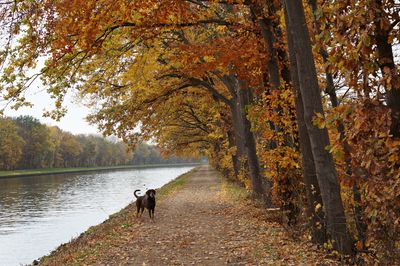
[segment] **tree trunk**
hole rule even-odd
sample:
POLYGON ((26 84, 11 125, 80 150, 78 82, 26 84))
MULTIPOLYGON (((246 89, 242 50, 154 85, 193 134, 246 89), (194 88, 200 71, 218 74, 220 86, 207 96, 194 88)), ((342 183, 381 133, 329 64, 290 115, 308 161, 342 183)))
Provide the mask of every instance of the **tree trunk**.
POLYGON ((268 205, 272 205, 271 194, 271 184, 261 176, 259 162, 257 154, 255 137, 252 131, 250 122, 247 118, 246 107, 250 103, 249 90, 243 88, 243 84, 235 77, 233 75, 225 76, 221 79, 224 83, 234 95, 234 102, 230 105, 232 113, 234 128, 235 126, 235 137, 237 137, 238 150, 243 148, 243 151, 247 158, 248 167, 250 178, 252 182, 252 188, 253 196, 263 200, 268 205))
POLYGON ((238 154, 237 149, 237 145, 234 132, 234 129, 230 129, 227 133, 228 137, 229 147, 230 148, 236 147, 236 154, 233 154, 232 157, 232 162, 234 173, 232 174, 234 174, 233 178, 237 181, 239 173, 239 170, 240 166, 237 154, 238 154))
MULTIPOLYGON (((250 6, 253 17, 257 22, 260 28, 264 41, 265 41, 268 55, 267 66, 268 82, 271 90, 281 90, 281 81, 278 57, 278 51, 274 44, 277 42, 277 38, 282 36, 275 22, 272 18, 276 11, 273 3, 267 2, 268 10, 270 17, 265 17, 263 9, 260 5, 254 4, 250 6)), ((284 192, 280 192, 279 196, 282 200, 283 203, 282 208, 287 214, 288 221, 288 225, 292 226, 296 224, 298 213, 298 207, 292 196, 296 191, 291 190, 291 183, 296 180, 290 180, 290 176, 282 174, 282 169, 277 165, 277 172, 280 177, 278 182, 280 187, 284 186, 284 192)), ((293 137, 285 133, 285 141, 284 145, 293 147, 293 137)), ((269 121, 270 128, 278 133, 282 131, 279 125, 269 121)), ((278 148, 278 143, 272 139, 268 146, 270 150, 278 148)), ((281 108, 275 108, 274 111, 279 115, 281 108)))
MULTIPOLYGON (((326 67, 325 71, 326 83, 325 93, 328 94, 333 107, 335 107, 339 104, 334 84, 333 76, 331 72, 326 67)), ((320 33, 320 24, 318 20, 316 19, 315 15, 317 11, 317 1, 315 0, 308 0, 309 4, 313 13, 313 17, 314 27, 316 31, 316 35, 320 33)), ((326 50, 322 47, 321 47, 319 51, 319 52, 322 57, 324 63, 327 63, 328 59, 328 54, 326 50)))
MULTIPOLYGON (((361 240, 363 245, 363 249, 365 249, 365 245, 367 225, 363 218, 363 211, 362 207, 361 194, 359 190, 358 182, 355 179, 353 186, 354 217, 357 229, 359 239, 361 240)), ((343 123, 339 122, 338 127, 338 131, 340 135, 340 140, 343 142, 345 167, 346 174, 350 179, 353 173, 350 150, 348 143, 345 138, 345 128, 343 123)), ((326 86, 325 91, 329 96, 331 103, 332 107, 339 107, 339 102, 337 96, 332 73, 327 69, 325 70, 326 82, 326 86)), ((308 1, 313 13, 313 17, 316 34, 320 34, 320 24, 316 18, 317 6, 317 0, 310 0, 308 1)), ((324 64, 328 62, 328 54, 326 50, 322 46, 319 52, 323 59, 324 64)))
MULTIPOLYGON (((251 124, 247 117, 246 107, 250 104, 249 89, 243 89, 241 85, 237 86, 237 93, 239 101, 239 105, 241 114, 241 118, 243 122, 244 128, 243 126, 244 132, 245 142, 244 142, 247 154, 248 163, 249 169, 249 173, 251 177, 253 190, 253 196, 262 199, 268 205, 272 205, 270 194, 271 185, 267 182, 263 182, 263 179, 260 173, 260 167, 258 158, 257 154, 255 137, 251 129, 251 124)), ((239 84, 241 83, 238 81, 239 84)))
MULTIPOLYGON (((310 140, 304 118, 304 109, 300 89, 297 68, 296 56, 294 53, 294 45, 292 37, 287 28, 287 30, 289 53, 289 59, 291 71, 290 72, 295 98, 296 113, 298 125, 300 148, 302 156, 302 165, 307 201, 307 214, 310 220, 309 220, 311 231, 312 242, 322 245, 326 242, 326 236, 325 215, 323 209, 323 204, 320 189, 318 182, 312 150, 310 140)), ((287 13, 285 9, 285 18, 287 21, 287 13)))
POLYGON ((367 223, 365 222, 364 215, 364 209, 362 206, 361 194, 360 191, 359 186, 357 181, 355 181, 353 185, 353 197, 354 211, 355 221, 357 232, 359 237, 359 241, 361 241, 362 247, 361 245, 362 250, 366 250, 367 248, 366 242, 367 236, 366 237, 367 227, 367 223))
MULTIPOLYGON (((238 101, 236 95, 235 95, 232 100, 232 104, 230 106, 231 111, 232 115, 232 122, 235 141, 236 149, 236 153, 235 155, 237 163, 237 170, 238 174, 239 174, 242 163, 241 163, 245 156, 245 148, 244 144, 245 142, 244 131, 244 127, 243 122, 240 116, 240 110, 238 101)), ((248 172, 248 167, 246 162, 245 167, 246 172, 248 172)))
MULTIPOLYGON (((390 88, 386 87, 386 93, 387 105, 391 110, 391 114, 392 122, 390 130, 391 135, 395 138, 400 138, 400 78, 396 72, 396 67, 394 62, 394 58, 392 46, 389 41, 389 36, 391 29, 382 28, 383 25, 382 20, 388 18, 382 18, 380 19, 375 19, 374 23, 376 27, 375 38, 378 54, 378 63, 382 73, 382 76, 389 75, 391 76, 390 88)), ((379 10, 380 14, 384 17, 383 5, 381 0, 375 0, 375 6, 376 10, 379 10)))
POLYGON ((321 191, 329 236, 334 240, 333 244, 336 249, 343 254, 352 254, 352 240, 348 230, 342 202, 340 194, 340 187, 337 178, 337 174, 332 156, 325 148, 329 143, 328 133, 326 128, 320 129, 313 124, 313 116, 318 113, 323 114, 322 102, 317 77, 312 51, 311 43, 305 18, 304 10, 301 0, 285 0, 285 7, 287 11, 288 18, 286 24, 293 39, 297 65, 297 70, 299 81, 301 95, 304 106, 304 118, 312 149, 318 181, 321 191))

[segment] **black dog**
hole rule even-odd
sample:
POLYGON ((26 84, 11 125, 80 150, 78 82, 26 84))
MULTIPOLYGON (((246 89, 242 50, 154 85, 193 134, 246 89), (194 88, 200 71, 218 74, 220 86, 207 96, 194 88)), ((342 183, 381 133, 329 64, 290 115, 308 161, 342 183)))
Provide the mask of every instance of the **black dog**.
POLYGON ((154 221, 154 212, 156 204, 155 196, 156 192, 154 189, 151 189, 147 190, 144 196, 140 196, 136 195, 136 193, 141 190, 136 190, 135 189, 134 194, 137 199, 136 201, 137 211, 137 217, 138 217, 140 212, 140 216, 143 214, 144 208, 147 208, 149 212, 150 219, 154 221))

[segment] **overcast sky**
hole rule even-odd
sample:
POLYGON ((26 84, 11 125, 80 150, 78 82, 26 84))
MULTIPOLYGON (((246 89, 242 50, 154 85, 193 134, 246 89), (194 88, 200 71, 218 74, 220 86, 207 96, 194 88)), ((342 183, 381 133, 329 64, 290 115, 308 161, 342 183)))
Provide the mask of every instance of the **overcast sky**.
POLYGON ((89 109, 73 100, 73 96, 68 95, 66 102, 68 113, 59 121, 52 120, 51 118, 43 117, 43 110, 52 110, 54 104, 54 100, 50 98, 48 94, 37 86, 32 86, 26 96, 27 100, 32 102, 35 105, 31 108, 27 107, 23 107, 16 111, 9 108, 5 110, 5 115, 8 116, 30 115, 38 119, 43 123, 48 125, 57 126, 63 130, 76 134, 100 134, 95 126, 89 124, 84 118, 90 113, 89 109))
MULTIPOLYGON (((90 112, 90 110, 81 104, 73 97, 72 93, 67 94, 64 104, 67 107, 68 111, 66 115, 58 121, 43 116, 44 111, 49 111, 54 109, 54 99, 50 98, 43 85, 39 77, 29 87, 24 95, 26 99, 34 105, 33 107, 22 107, 17 110, 10 109, 9 107, 5 110, 4 114, 9 117, 16 117, 22 115, 29 115, 38 119, 42 123, 53 126, 57 126, 63 130, 75 134, 100 134, 95 125, 89 125, 85 118, 90 112)), ((44 66, 45 59, 40 57, 35 70, 29 70, 28 74, 33 75, 36 73, 40 72, 40 68, 44 66)), ((0 95, 0 109, 4 108, 5 105, 0 95)), ((1 46, 1 39, 0 44, 1 46)))

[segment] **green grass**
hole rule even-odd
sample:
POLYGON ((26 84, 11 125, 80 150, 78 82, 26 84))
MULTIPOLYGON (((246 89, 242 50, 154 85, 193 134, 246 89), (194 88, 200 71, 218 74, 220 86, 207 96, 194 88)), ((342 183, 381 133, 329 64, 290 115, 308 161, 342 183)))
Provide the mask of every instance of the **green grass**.
POLYGON ((136 166, 131 165, 119 166, 97 167, 92 167, 70 168, 56 168, 34 169, 19 170, 7 171, 0 171, 0 177, 7 177, 28 176, 41 175, 52 174, 67 173, 80 172, 99 171, 103 170, 126 169, 140 169, 144 168, 163 167, 172 167, 190 165, 198 165, 196 164, 152 164, 148 165, 134 165, 136 166))
POLYGON ((161 199, 168 196, 182 188, 187 182, 188 181, 188 177, 197 171, 197 169, 196 168, 180 176, 175 179, 164 185, 161 189, 157 190, 157 197, 158 195, 161 199))
POLYGON ((25 175, 38 174, 45 174, 60 173, 64 173, 82 171, 91 171, 100 170, 120 168, 122 169, 125 168, 131 168, 132 166, 113 166, 109 167, 92 167, 70 168, 55 168, 33 169, 20 170, 8 171, 0 171, 0 177, 25 175))
POLYGON ((221 192, 222 196, 227 198, 231 201, 236 202, 241 202, 249 198, 250 196, 250 192, 248 191, 243 187, 242 187, 223 178, 221 178, 221 192))

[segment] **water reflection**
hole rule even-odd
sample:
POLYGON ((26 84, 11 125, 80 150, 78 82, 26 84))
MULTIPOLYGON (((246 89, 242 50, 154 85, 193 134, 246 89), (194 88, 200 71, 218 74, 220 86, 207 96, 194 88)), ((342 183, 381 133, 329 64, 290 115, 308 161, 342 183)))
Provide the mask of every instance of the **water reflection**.
POLYGON ((188 171, 193 167, 176 167, 174 168, 154 168, 135 170, 126 170, 85 174, 67 174, 5 179, 0 179, 0 265, 18 265, 22 263, 30 263, 34 259, 46 254, 60 244, 66 242, 75 237, 92 225, 100 223, 110 215, 133 201, 133 189, 158 188, 183 173, 188 171))

